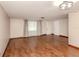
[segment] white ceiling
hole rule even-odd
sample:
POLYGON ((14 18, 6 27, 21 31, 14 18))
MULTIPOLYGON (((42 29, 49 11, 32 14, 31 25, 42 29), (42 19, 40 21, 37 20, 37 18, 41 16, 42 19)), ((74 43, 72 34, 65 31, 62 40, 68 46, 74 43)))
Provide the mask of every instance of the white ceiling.
POLYGON ((74 5, 71 9, 67 10, 62 10, 57 7, 53 5, 52 1, 2 1, 4 2, 0 2, 0 3, 10 17, 15 18, 21 18, 31 20, 39 20, 41 16, 42 17, 45 17, 46 20, 50 20, 60 18, 66 18, 68 13, 71 12, 73 12, 79 10, 79 6, 78 8, 79 4, 79 2, 78 2, 75 4, 74 5))

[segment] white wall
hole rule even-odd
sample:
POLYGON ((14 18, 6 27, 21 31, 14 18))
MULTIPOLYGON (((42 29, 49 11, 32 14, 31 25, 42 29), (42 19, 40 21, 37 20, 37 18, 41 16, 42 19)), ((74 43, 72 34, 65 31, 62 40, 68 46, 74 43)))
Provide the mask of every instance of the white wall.
POLYGON ((47 21, 49 20, 43 20, 42 23, 42 34, 49 34, 53 33, 53 21, 51 20, 47 21))
POLYGON ((47 29, 46 25, 46 21, 44 20, 43 19, 41 25, 42 23, 42 34, 46 34, 47 29))
POLYGON ((46 20, 47 30, 46 28, 47 34, 52 34, 53 32, 53 21, 51 20, 47 21, 46 20))
POLYGON ((24 20, 22 19, 10 19, 10 38, 23 37, 24 37, 24 20))
POLYGON ((2 9, 0 5, 0 56, 2 56, 5 50, 9 40, 10 29, 10 25, 9 27, 10 23, 9 18, 8 17, 3 8, 2 9))
POLYGON ((60 35, 68 36, 68 19, 60 19, 60 35))
POLYGON ((55 20, 53 23, 54 28, 53 26, 54 32, 52 32, 56 35, 60 35, 60 20, 55 20))
POLYGON ((68 36, 68 19, 58 19, 54 20, 43 20, 42 23, 42 34, 49 34, 54 33, 56 35, 61 35, 68 36))
POLYGON ((69 16, 69 44, 71 45, 75 45, 73 46, 79 47, 79 12, 75 12, 77 13, 70 13, 69 16))
POLYGON ((68 36, 68 19, 57 19, 53 21, 52 20, 52 24, 51 27, 52 25, 52 30, 55 35, 61 35, 68 36))

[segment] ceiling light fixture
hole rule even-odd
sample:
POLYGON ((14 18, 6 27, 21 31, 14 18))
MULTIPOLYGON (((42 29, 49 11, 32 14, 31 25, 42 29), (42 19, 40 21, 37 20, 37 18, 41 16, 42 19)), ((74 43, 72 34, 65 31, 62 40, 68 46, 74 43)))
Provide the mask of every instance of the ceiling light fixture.
POLYGON ((56 6, 62 9, 67 9, 73 6, 73 4, 77 1, 69 0, 71 1, 60 0, 62 1, 57 0, 59 1, 54 1, 54 6, 56 6))
POLYGON ((44 19, 46 17, 41 17, 41 19, 44 19))
POLYGON ((73 2, 71 1, 63 1, 63 3, 62 3, 58 6, 62 9, 67 9, 73 6, 73 2))

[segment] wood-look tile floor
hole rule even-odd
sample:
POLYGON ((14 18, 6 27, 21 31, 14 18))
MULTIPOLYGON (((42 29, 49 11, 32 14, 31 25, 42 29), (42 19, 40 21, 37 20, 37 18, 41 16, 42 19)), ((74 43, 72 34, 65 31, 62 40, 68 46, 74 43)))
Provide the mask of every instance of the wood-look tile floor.
POLYGON ((61 37, 54 35, 49 35, 47 36, 34 37, 30 37, 21 39, 14 39, 10 40, 10 42, 4 54, 4 57, 51 57, 49 56, 54 57, 75 57, 79 56, 79 49, 74 48, 70 46, 68 46, 68 38, 61 37))

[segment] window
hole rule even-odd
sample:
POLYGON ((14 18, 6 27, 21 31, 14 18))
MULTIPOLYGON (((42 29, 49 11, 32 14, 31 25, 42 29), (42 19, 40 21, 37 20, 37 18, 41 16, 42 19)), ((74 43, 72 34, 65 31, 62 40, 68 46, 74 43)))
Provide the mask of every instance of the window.
POLYGON ((37 31, 37 22, 35 21, 28 21, 28 31, 37 31))
POLYGON ((33 36, 37 34, 37 21, 28 21, 28 28, 29 36, 33 36))

